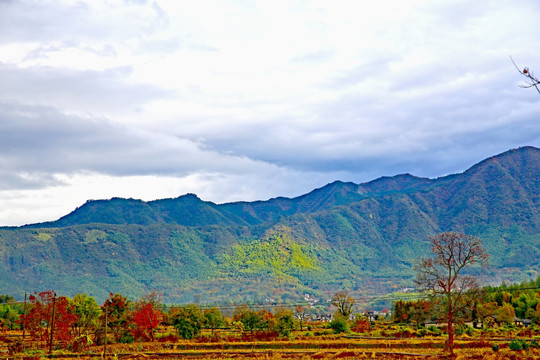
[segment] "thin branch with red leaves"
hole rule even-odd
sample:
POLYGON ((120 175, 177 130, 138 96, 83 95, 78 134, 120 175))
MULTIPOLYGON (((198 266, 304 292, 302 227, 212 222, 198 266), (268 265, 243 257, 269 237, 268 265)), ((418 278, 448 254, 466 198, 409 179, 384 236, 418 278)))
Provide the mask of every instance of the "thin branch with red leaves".
POLYGON ((519 85, 520 87, 525 88, 530 88, 534 87, 538 92, 540 95, 540 81, 528 67, 523 68, 523 70, 520 69, 512 58, 513 57, 510 57, 512 62, 517 70, 520 74, 527 78, 527 81, 524 83, 519 85))

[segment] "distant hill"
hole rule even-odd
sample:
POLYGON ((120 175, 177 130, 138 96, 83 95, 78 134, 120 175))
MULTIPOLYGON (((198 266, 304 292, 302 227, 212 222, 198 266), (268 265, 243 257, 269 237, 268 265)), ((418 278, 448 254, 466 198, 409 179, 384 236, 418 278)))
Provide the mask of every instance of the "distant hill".
POLYGON ((380 178, 364 184, 337 181, 296 198, 278 198, 262 201, 219 204, 203 201, 193 194, 147 202, 131 199, 91 200, 56 221, 0 230, 0 292, 17 295, 36 290, 52 289, 67 295, 84 292, 102 299, 110 292, 119 292, 135 298, 152 289, 163 292, 168 302, 206 301, 235 301, 269 299, 292 299, 306 293, 324 296, 341 289, 364 295, 379 294, 412 285, 412 265, 415 259, 429 251, 427 237, 443 231, 458 231, 478 236, 483 239, 491 255, 491 266, 487 272, 476 270, 486 282, 505 280, 518 281, 540 272, 540 218, 539 213, 540 148, 523 147, 486 159, 464 172, 435 179, 421 178, 408 174, 380 178))

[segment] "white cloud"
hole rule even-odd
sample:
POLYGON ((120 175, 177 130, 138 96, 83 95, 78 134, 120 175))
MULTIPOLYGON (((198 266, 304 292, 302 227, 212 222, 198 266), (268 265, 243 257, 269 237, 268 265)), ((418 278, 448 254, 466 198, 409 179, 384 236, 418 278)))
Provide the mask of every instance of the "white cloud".
POLYGON ((336 179, 364 182, 378 176, 409 172, 422 176, 437 176, 466 169, 475 162, 510 148, 527 145, 540 146, 539 95, 516 87, 520 79, 507 56, 511 55, 521 64, 534 68, 540 46, 537 37, 540 27, 536 18, 540 5, 532 0, 515 4, 485 1, 332 1, 249 1, 51 1, 25 0, 0 2, 0 205, 10 208, 0 213, 0 223, 12 224, 44 220, 48 211, 56 217, 91 197, 127 196, 148 199, 194 192, 207 200, 217 201, 262 199, 280 195, 298 195, 336 179))

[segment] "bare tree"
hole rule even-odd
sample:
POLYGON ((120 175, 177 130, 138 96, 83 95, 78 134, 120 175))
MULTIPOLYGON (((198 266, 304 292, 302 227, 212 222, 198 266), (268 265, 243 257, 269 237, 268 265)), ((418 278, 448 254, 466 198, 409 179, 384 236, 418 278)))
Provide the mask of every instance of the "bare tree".
POLYGON ((305 310, 301 305, 297 305, 295 309, 295 316, 299 321, 300 329, 302 332, 304 322, 308 315, 308 314, 305 310))
POLYGON ((337 307, 337 311, 346 318, 348 319, 352 313, 354 305, 356 304, 356 300, 348 296, 348 293, 344 291, 339 291, 333 295, 331 303, 337 307))
POLYGON ((511 57, 512 62, 516 68, 519 73, 523 75, 523 76, 528 79, 524 83, 520 85, 520 87, 525 88, 530 88, 534 87, 540 94, 540 81, 528 67, 524 67, 522 71, 516 64, 512 58, 511 57))
POLYGON ((474 290, 479 288, 475 277, 463 274, 462 270, 473 264, 487 262, 488 254, 479 238, 472 236, 454 232, 446 232, 430 238, 433 257, 421 259, 415 268, 416 272, 415 283, 430 295, 443 297, 444 301, 448 333, 448 340, 445 348, 453 355, 454 340, 453 325, 457 314, 469 304, 470 294, 474 290))

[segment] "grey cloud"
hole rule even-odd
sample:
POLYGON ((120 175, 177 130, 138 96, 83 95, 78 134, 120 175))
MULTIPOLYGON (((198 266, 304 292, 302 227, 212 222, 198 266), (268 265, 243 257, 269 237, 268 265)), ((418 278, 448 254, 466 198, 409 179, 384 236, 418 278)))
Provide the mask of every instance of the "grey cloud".
POLYGON ((29 99, 38 104, 54 104, 61 107, 81 112, 97 112, 121 110, 127 110, 136 111, 140 105, 157 98, 169 97, 171 94, 152 85, 140 84, 128 84, 124 79, 132 70, 128 67, 115 68, 103 71, 85 71, 44 67, 20 68, 16 66, 0 63, 0 77, 2 81, 0 88, 0 99, 16 99, 25 102, 29 99))
MULTIPOLYGON (((243 154, 249 157, 299 171, 322 173, 327 172, 341 172, 347 180, 356 181, 369 180, 368 176, 393 175, 402 172, 409 172, 419 176, 435 177, 461 171, 486 157, 514 148, 526 145, 540 146, 540 104, 536 96, 516 87, 517 73, 505 56, 499 63, 490 65, 491 73, 485 74, 479 69, 462 76, 461 65, 446 72, 435 64, 423 70, 429 80, 394 90, 374 89, 373 94, 367 96, 354 90, 344 92, 335 99, 305 106, 303 115, 269 118, 245 124, 240 128, 205 133, 208 146, 215 151, 243 154)), ((364 75, 373 76, 372 69, 360 67, 352 70, 350 77, 362 81, 364 75)), ((348 81, 346 73, 333 86, 339 91, 338 83, 348 81)), ((406 76, 396 80, 411 81, 406 76)))
POLYGON ((0 163, 2 167, 0 174, 0 183, 7 187, 32 188, 48 186, 55 182, 54 174, 70 174, 93 172, 116 176, 144 175, 183 176, 194 173, 227 173, 244 174, 267 169, 273 165, 253 161, 244 156, 229 156, 206 150, 202 145, 190 140, 161 134, 144 132, 112 124, 103 119, 64 114, 54 107, 34 106, 3 101, 0 105, 0 163))

